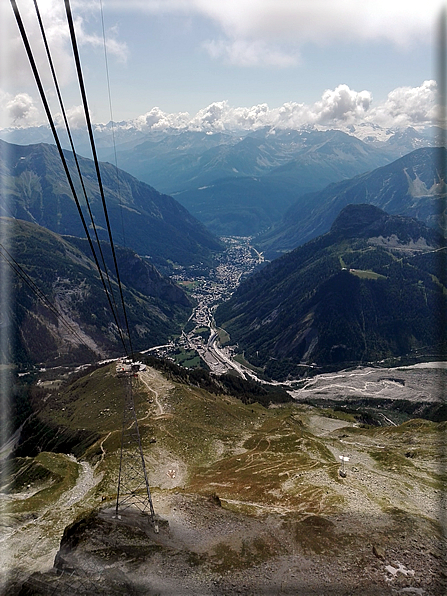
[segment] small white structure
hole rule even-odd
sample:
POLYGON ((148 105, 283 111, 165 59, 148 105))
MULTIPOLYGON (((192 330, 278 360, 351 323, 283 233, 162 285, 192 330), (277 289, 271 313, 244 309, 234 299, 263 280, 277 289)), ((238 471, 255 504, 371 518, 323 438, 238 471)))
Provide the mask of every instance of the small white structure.
POLYGON ((350 458, 346 456, 342 455, 339 455, 339 459, 341 460, 342 464, 342 466, 340 470, 339 471, 340 476, 344 478, 346 477, 345 465, 344 464, 350 460, 350 458))

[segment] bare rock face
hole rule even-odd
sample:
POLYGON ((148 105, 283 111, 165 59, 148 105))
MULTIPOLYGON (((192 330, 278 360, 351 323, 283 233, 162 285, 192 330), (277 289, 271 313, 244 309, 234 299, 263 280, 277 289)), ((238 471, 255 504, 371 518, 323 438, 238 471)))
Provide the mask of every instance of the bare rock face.
MULTIPOLYGON (((149 516, 132 509, 121 513, 118 519, 113 508, 99 511, 94 511, 85 517, 81 517, 65 529, 52 570, 46 574, 36 573, 27 580, 19 592, 20 596, 72 593, 79 595, 100 594, 143 594, 132 584, 132 571, 144 562, 150 561, 155 555, 172 556, 173 551, 162 543, 169 537, 169 525, 166 520, 156 519, 162 537, 158 540, 149 516)), ((144 592, 150 596, 155 593, 147 585, 144 592)))
POLYGON ((101 594, 113 595, 180 596, 268 595, 277 593, 308 596, 336 596, 344 594, 372 596, 412 593, 434 596, 443 593, 442 576, 439 572, 440 560, 433 555, 433 539, 423 521, 412 525, 409 533, 409 520, 393 513, 382 518, 352 515, 325 517, 318 515, 281 515, 274 511, 261 516, 250 516, 219 506, 215 499, 182 494, 172 494, 161 503, 162 518, 157 518, 159 533, 155 532, 149 517, 130 507, 117 517, 113 508, 95 511, 66 527, 52 570, 46 573, 34 573, 15 594, 22 596, 60 594, 92 595, 101 594))
MULTIPOLYGON (((162 541, 169 536, 169 522, 157 518, 156 523, 163 533, 161 542, 154 530, 154 525, 148 515, 140 513, 137 509, 129 509, 116 515, 115 510, 111 508, 93 512, 89 515, 76 521, 65 529, 58 552, 55 559, 54 566, 58 571, 69 571, 82 565, 83 560, 90 558, 104 559, 111 563, 127 558, 135 560, 144 559, 163 549, 162 541)), ((99 571, 101 567, 99 559, 96 563, 99 571)))
POLYGON ((384 560, 385 558, 385 552, 383 548, 379 545, 373 545, 373 554, 379 559, 384 560))

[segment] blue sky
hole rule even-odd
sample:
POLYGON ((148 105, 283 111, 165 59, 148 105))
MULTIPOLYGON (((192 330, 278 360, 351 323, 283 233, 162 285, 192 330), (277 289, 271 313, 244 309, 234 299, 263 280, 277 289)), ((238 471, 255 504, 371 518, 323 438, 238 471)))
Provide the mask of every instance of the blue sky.
MULTIPOLYGON (((325 119, 357 120, 377 117, 383 125, 408 103, 413 112, 406 118, 428 119, 435 91, 422 83, 436 78, 436 22, 442 3, 437 0, 416 1, 382 0, 366 3, 353 0, 188 0, 102 0, 108 50, 108 59, 114 120, 134 120, 157 107, 166 114, 189 113, 191 117, 214 102, 226 102, 226 110, 267 104, 270 110, 278 110, 285 104, 295 104, 296 121, 319 121, 322 110, 333 110, 325 119), (389 94, 395 92, 394 99, 390 104, 389 94)), ((2 27, 1 36, 0 105, 3 117, 0 126, 30 126, 45 121, 34 81, 31 75, 8 0, 0 0, 2 27)), ((101 23, 100 0, 72 0, 90 106, 95 122, 107 122, 110 118, 101 23)), ((38 0, 63 86, 65 102, 75 124, 80 118, 80 99, 76 89, 62 0, 38 0)), ((31 0, 17 0, 40 64, 44 62, 31 0)), ((43 76, 51 98, 50 80, 42 65, 43 76)))

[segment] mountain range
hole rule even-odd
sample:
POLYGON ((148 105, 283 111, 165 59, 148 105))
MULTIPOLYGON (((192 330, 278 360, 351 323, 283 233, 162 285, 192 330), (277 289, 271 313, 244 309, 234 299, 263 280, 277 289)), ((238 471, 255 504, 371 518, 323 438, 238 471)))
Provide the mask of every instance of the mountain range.
MULTIPOLYGON (((220 243, 210 232, 173 198, 159 193, 153 188, 109 164, 100 163, 101 174, 114 241, 121 246, 127 246, 141 255, 151 257, 156 265, 167 267, 168 262, 184 265, 208 264, 212 261, 214 252, 221 249, 220 243)), ((39 224, 57 233, 84 237, 84 230, 62 166, 56 146, 42 144, 25 146, 13 145, 0 141, 0 171, 2 190, 1 215, 17 218, 39 224)), ((79 157, 80 165, 100 240, 109 240, 93 161, 79 157)), ((74 183, 87 220, 88 216, 77 175, 74 183)), ((65 154, 70 170, 74 176, 75 168, 73 155, 68 150, 65 154)))
POLYGON ((362 363, 406 355, 420 349, 436 351, 439 338, 436 323, 441 301, 445 301, 445 284, 439 280, 437 253, 441 245, 441 236, 421 222, 404 216, 389 215, 375 206, 362 204, 346 206, 337 217, 329 232, 275 260, 241 284, 229 301, 219 306, 215 314, 216 323, 227 331, 247 360, 264 371, 268 376, 279 379, 302 372, 300 365, 345 366, 351 363, 362 363))
POLYGON ((390 161, 390 157, 384 152, 340 131, 276 131, 274 135, 270 130, 263 130, 246 137, 235 145, 215 148, 200 156, 196 165, 202 169, 195 187, 172 193, 187 209, 207 225, 209 229, 218 234, 252 235, 260 232, 279 220, 290 205, 301 195, 322 189, 330 183, 352 177, 359 173, 373 169, 390 161), (210 182, 210 177, 220 171, 227 175, 210 182))
MULTIPOLYGON (((436 129, 417 130, 411 128, 401 131, 384 130, 377 126, 347 127, 345 132, 338 130, 323 130, 310 126, 297 130, 266 127, 256 130, 203 130, 171 129, 163 130, 141 129, 124 122, 113 125, 97 126, 95 133, 100 157, 115 163, 115 151, 119 167, 159 190, 174 197, 216 235, 252 235, 261 232, 280 220, 289 207, 302 195, 321 190, 330 183, 344 180, 386 164, 419 147, 436 144, 436 129), (111 142, 115 136, 116 148, 111 142)), ((3 138, 17 142, 52 141, 48 130, 44 126, 33 129, 17 129, 0 132, 3 138)), ((75 130, 77 152, 90 156, 82 134, 75 130)))
MULTIPOLYGON (((80 363, 123 354, 123 349, 116 324, 112 317, 107 298, 92 258, 87 240, 68 236, 63 237, 34 223, 2 217, 0 221, 4 235, 1 249, 3 265, 9 262, 10 296, 8 313, 2 312, 2 361, 25 365, 33 364, 48 365, 80 363), (37 286, 40 296, 44 295, 47 300, 43 302, 32 288, 37 286), (7 254, 4 247, 9 237, 7 254), (52 305, 50 310, 46 301, 52 305)), ((172 337, 181 333, 181 327, 191 314, 192 304, 181 288, 162 276, 148 260, 140 257, 132 250, 118 247, 116 253, 133 347, 135 351, 166 342, 172 337)), ((112 257, 106 243, 102 243, 103 249, 116 304, 120 305, 118 286, 112 268, 112 257)), ((122 309, 117 307, 119 324, 126 329, 122 309)), ((2 283, 6 283, 7 271, 3 268, 2 283)), ((129 344, 125 335, 127 349, 129 344)))
POLYGON ((225 132, 212 134, 188 131, 173 135, 162 135, 122 151, 118 151, 118 159, 123 168, 159 189, 172 195, 212 231, 219 235, 250 235, 257 234, 281 220, 288 208, 300 197, 308 193, 323 190, 328 184, 348 179, 387 164, 411 150, 434 142, 431 138, 412 129, 397 132, 381 142, 367 135, 365 141, 339 130, 320 130, 310 127, 299 130, 278 130, 267 127, 244 135, 225 132))
MULTIPOLYGON (((333 175, 351 176, 348 171, 356 173, 362 168, 371 169, 371 164, 382 164, 386 159, 382 150, 338 130, 322 131, 309 129, 299 130, 275 130, 265 128, 246 135, 223 133, 208 134, 200 132, 183 132, 174 136, 165 135, 159 139, 149 140, 130 149, 118 152, 119 161, 123 168, 164 192, 172 194, 196 189, 226 178, 260 177, 290 164, 289 170, 293 170, 295 164, 317 161, 325 156, 329 163, 333 163, 333 175)), ((303 185, 313 187, 315 183, 309 172, 303 185)))
MULTIPOLYGON (((388 128, 372 122, 363 122, 355 124, 344 124, 340 121, 335 129, 329 126, 306 124, 294 127, 283 124, 251 123, 247 121, 232 125, 227 122, 211 121, 206 116, 202 124, 197 122, 174 126, 157 122, 150 118, 145 121, 137 120, 114 122, 93 125, 96 146, 100 159, 110 159, 114 154, 114 146, 119 151, 127 151, 146 142, 159 142, 169 137, 173 139, 171 143, 176 144, 175 137, 181 141, 184 134, 197 133, 196 138, 206 134, 208 147, 223 143, 236 143, 247 136, 254 135, 264 131, 273 134, 287 132, 340 130, 371 145, 382 148, 389 152, 392 160, 421 146, 433 146, 441 131, 438 127, 429 125, 419 125, 416 129, 412 127, 388 128)), ((0 139, 11 143, 22 144, 54 143, 53 135, 48 125, 25 127, 15 127, 0 129, 0 139)), ((84 127, 76 127, 71 130, 77 152, 85 157, 91 157, 90 140, 84 127)), ((57 131, 62 144, 65 149, 71 148, 65 128, 61 127, 57 131)))
POLYGON ((389 164, 351 179, 329 185, 321 191, 307 194, 296 201, 284 215, 282 222, 257 238, 257 246, 265 252, 267 257, 271 259, 302 244, 315 237, 328 231, 338 213, 348 204, 369 203, 386 210, 389 214, 400 214, 414 217, 439 230, 440 215, 442 211, 446 194, 445 181, 440 179, 441 165, 446 158, 447 153, 445 148, 431 148, 427 147, 416 150, 389 164))

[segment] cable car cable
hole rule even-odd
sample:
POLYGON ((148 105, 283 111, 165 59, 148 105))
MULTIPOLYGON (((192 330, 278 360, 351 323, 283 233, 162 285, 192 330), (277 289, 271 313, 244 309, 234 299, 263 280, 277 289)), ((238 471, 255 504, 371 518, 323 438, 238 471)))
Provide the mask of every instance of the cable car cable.
POLYGON ((100 277, 108 299, 109 305, 119 332, 120 338, 124 348, 126 355, 128 355, 127 347, 122 336, 121 328, 108 291, 105 282, 93 245, 89 232, 77 195, 71 176, 63 151, 53 120, 40 77, 20 14, 16 0, 10 0, 14 13, 30 64, 41 98, 55 141, 63 166, 72 193, 92 252, 100 277))
POLYGON ((119 273, 114 245, 104 192, 98 159, 95 144, 90 116, 88 106, 85 88, 79 54, 77 44, 72 14, 69 0, 64 0, 74 55, 78 77, 87 125, 92 151, 103 207, 108 232, 114 261, 125 321, 130 347, 132 358, 133 356, 133 350, 127 315, 119 273))
POLYGON ((112 138, 114 153, 114 162, 117 179, 118 194, 120 205, 121 224, 123 240, 123 246, 126 246, 126 238, 123 217, 123 211, 120 180, 117 162, 117 155, 115 133, 115 122, 114 124, 111 94, 109 70, 106 39, 102 0, 100 0, 100 8, 102 28, 103 37, 104 55, 107 82, 110 117, 112 132, 112 138))
POLYGON ((51 54, 37 2, 37 0, 33 0, 47 56, 55 87, 66 128, 69 140, 76 166, 87 207, 101 258, 104 270, 106 275, 110 293, 114 303, 116 311, 118 311, 107 268, 100 243, 95 222, 94 220, 81 171, 79 161, 75 149, 73 140, 59 86, 51 54))

